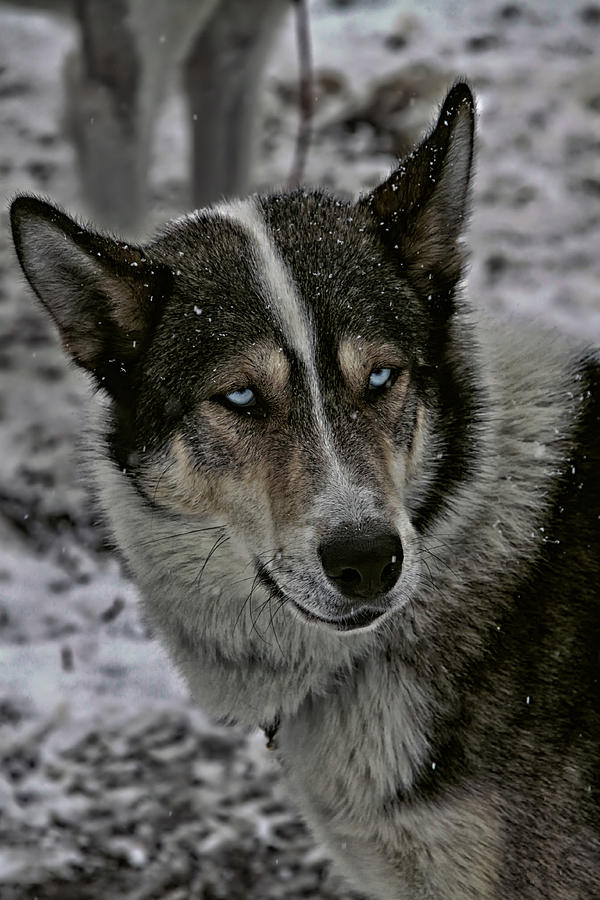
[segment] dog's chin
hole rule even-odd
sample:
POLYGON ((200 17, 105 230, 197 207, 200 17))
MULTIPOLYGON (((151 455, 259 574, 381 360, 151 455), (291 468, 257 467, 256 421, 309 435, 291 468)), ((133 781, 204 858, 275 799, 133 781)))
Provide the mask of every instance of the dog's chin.
POLYGON ((388 610, 376 607, 366 606, 358 607, 353 613, 343 616, 332 618, 325 617, 305 608, 284 592, 270 575, 263 570, 259 569, 258 576, 260 581, 273 597, 282 601, 288 601, 305 621, 316 626, 340 632, 348 632, 368 629, 381 619, 388 610))
POLYGON ((368 629, 381 619, 387 610, 370 607, 362 607, 358 609, 350 615, 333 618, 325 618, 307 610, 292 600, 291 602, 300 615, 308 622, 321 627, 335 630, 339 632, 350 632, 368 629))

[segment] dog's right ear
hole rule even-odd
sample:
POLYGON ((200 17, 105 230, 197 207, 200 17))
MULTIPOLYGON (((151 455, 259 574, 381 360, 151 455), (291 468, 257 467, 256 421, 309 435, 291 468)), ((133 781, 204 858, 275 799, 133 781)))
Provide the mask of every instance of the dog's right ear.
POLYGON ((373 216, 383 241, 389 246, 403 273, 411 278, 431 300, 432 309, 437 307, 443 314, 451 313, 453 290, 462 273, 464 259, 459 240, 464 229, 467 212, 473 156, 475 113, 474 99, 468 84, 458 82, 449 92, 442 106, 436 125, 420 144, 397 168, 388 179, 360 202, 373 216))
POLYGON ((21 266, 31 286, 57 325, 64 348, 77 363, 94 374, 99 384, 113 392, 119 387, 138 356, 156 316, 170 271, 153 264, 142 248, 92 231, 82 226, 52 205, 31 196, 19 196, 11 206, 11 222, 14 242, 21 266))

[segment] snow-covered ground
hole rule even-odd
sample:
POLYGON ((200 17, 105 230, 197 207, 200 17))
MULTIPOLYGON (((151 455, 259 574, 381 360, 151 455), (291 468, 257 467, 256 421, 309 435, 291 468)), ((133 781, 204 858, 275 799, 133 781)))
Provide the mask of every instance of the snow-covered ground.
MULTIPOLYGON (((88 385, 64 360, 52 329, 19 275, 8 235, 6 205, 17 189, 46 193, 75 211, 81 210, 72 152, 61 129, 61 65, 76 36, 69 23, 41 15, 25 15, 4 6, 0 8, 0 710, 0 896, 9 900, 140 898, 338 898, 351 896, 326 884, 324 860, 292 810, 262 735, 247 736, 211 723, 190 702, 157 643, 151 641, 137 615, 136 592, 107 548, 92 500, 79 477, 77 444, 88 385)), ((311 6, 315 63, 319 96, 306 182, 353 193, 372 185, 391 168, 393 153, 407 147, 430 120, 446 86, 459 74, 468 77, 477 92, 480 112, 477 174, 473 198, 470 294, 488 308, 538 318, 598 344, 600 335, 600 4, 538 0, 441 0, 412 4, 387 0, 314 0, 311 6)), ((259 188, 285 182, 290 167, 296 128, 294 34, 290 22, 276 47, 265 87, 263 139, 255 177, 259 188)), ((175 89, 160 116, 153 174, 157 220, 185 207, 186 144, 183 105, 175 89)))

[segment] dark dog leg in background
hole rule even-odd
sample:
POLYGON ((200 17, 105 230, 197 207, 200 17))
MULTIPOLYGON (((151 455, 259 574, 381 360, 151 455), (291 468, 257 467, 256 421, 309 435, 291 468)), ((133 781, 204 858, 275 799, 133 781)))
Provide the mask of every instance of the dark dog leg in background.
POLYGON ((285 15, 291 8, 290 0, 221 0, 204 28, 199 34, 186 61, 184 78, 192 122, 193 143, 192 162, 193 201, 195 206, 204 206, 221 197, 243 196, 247 192, 256 134, 258 94, 270 46, 285 15))

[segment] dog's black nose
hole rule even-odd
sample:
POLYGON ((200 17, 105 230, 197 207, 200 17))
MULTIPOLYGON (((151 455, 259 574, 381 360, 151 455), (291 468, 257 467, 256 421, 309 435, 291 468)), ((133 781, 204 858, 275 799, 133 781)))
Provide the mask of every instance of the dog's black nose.
POLYGON ((399 536, 395 530, 372 524, 358 528, 344 525, 335 529, 319 547, 319 553, 324 572, 342 595, 353 600, 374 600, 389 591, 396 583, 400 575, 403 559, 403 550, 399 536))

